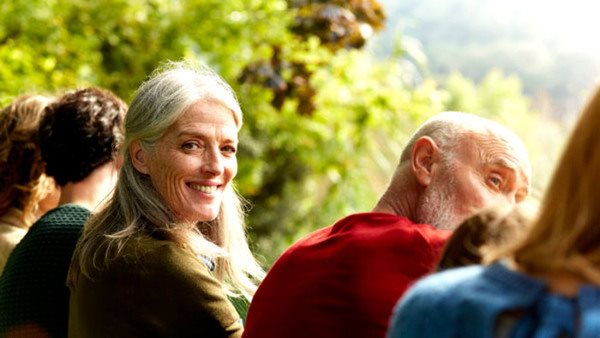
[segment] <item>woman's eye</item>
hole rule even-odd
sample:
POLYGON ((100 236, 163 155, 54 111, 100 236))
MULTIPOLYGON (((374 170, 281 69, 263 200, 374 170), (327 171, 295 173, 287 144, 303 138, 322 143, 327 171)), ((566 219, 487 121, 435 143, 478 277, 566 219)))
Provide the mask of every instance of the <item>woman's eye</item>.
POLYGON ((184 143, 182 146, 183 149, 188 150, 194 150, 199 149, 199 145, 197 143, 191 142, 187 142, 189 143, 184 143))

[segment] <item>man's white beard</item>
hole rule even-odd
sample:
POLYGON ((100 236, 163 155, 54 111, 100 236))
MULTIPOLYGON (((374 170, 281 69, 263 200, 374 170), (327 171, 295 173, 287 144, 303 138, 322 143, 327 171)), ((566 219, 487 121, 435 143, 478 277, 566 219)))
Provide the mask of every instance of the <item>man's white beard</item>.
MULTIPOLYGON (((417 217, 417 222, 420 223, 429 224, 439 229, 448 230, 452 230, 457 226, 459 222, 456 218, 455 211, 455 203, 457 203, 455 196, 454 186, 454 182, 451 178, 448 182, 439 182, 441 181, 431 182, 438 186, 430 186, 422 198, 417 217)), ((447 176, 452 178, 452 173, 447 176)))

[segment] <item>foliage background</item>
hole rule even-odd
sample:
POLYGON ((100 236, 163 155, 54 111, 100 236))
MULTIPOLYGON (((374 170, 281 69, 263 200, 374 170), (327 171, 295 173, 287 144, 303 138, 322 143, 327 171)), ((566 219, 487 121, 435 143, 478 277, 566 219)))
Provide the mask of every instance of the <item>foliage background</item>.
POLYGON ((369 211, 385 188, 404 143, 419 124, 432 115, 443 110, 464 110, 492 118, 512 128, 524 139, 530 150, 535 172, 534 187, 538 193, 542 191, 563 140, 564 128, 532 110, 519 78, 505 75, 498 69, 490 70, 476 82, 458 73, 440 79, 432 76, 427 68, 427 55, 408 40, 398 36, 391 51, 383 58, 362 47, 365 41, 348 41, 337 36, 328 42, 327 34, 341 31, 331 21, 299 31, 298 19, 320 13, 328 20, 352 20, 341 32, 348 32, 351 22, 366 39, 383 24, 383 17, 365 17, 356 9, 366 3, 377 10, 378 1, 186 0, 13 0, 0 2, 0 104, 4 105, 17 95, 34 92, 57 94, 70 88, 94 85, 110 88, 128 102, 137 86, 163 61, 190 58, 198 59, 214 67, 236 90, 245 113, 245 122, 241 135, 237 188, 252 206, 248 214, 249 231, 254 248, 267 268, 280 253, 298 238, 351 212, 369 211))

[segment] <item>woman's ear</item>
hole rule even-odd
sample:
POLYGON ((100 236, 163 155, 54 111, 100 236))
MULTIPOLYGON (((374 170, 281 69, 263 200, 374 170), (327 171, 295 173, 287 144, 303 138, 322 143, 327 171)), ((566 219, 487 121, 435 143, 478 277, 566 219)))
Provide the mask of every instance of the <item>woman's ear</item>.
POLYGON ((423 136, 416 141, 412 150, 411 165, 416 178, 419 183, 424 186, 428 186, 431 182, 433 175, 433 166, 439 158, 439 149, 434 140, 427 136, 423 136))
POLYGON ((133 165, 140 173, 147 174, 149 173, 147 159, 147 151, 143 148, 140 140, 135 140, 130 143, 128 148, 129 154, 133 165))

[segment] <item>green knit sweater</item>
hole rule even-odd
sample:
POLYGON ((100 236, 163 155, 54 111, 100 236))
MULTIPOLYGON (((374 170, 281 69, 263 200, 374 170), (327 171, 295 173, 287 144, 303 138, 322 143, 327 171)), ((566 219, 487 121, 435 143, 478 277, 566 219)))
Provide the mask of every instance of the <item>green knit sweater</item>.
POLYGON ((0 337, 11 336, 63 337, 67 337, 69 290, 65 284, 66 277, 73 251, 84 223, 90 215, 90 211, 77 205, 67 204, 54 209, 46 214, 34 224, 12 253, 0 278, 0 337))

